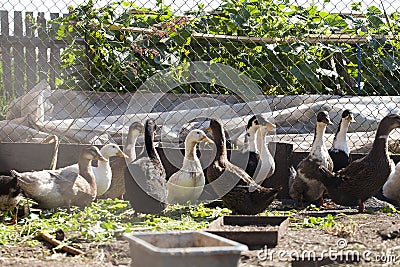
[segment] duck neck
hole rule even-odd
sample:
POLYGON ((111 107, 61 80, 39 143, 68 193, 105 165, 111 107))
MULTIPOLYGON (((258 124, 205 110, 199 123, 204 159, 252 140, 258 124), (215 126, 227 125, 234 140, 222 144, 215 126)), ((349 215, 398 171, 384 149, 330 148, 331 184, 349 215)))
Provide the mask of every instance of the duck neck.
POLYGON ((257 145, 259 152, 261 156, 268 155, 270 155, 270 151, 269 150, 266 142, 265 141, 266 136, 268 131, 262 130, 261 129, 257 131, 257 145))
MULTIPOLYGON (((106 162, 102 161, 98 161, 98 169, 101 169, 108 173, 111 173, 111 168, 109 162, 109 161, 106 162)), ((109 160, 110 156, 110 155, 106 154, 108 153, 102 149, 100 151, 103 156, 108 160, 109 160)))
POLYGON ((222 129, 217 129, 215 133, 215 131, 213 131, 214 140, 216 147, 217 151, 216 152, 216 159, 220 161, 227 161, 227 160, 226 141, 224 131, 223 133, 222 129))
POLYGON ((131 160, 136 159, 136 146, 138 135, 130 135, 132 136, 128 136, 124 147, 124 152, 128 155, 131 160))
POLYGON ((374 156, 377 157, 385 156, 388 157, 388 152, 387 154, 388 148, 388 139, 389 131, 378 128, 372 147, 372 148, 369 154, 374 156))
POLYGON ((318 151, 324 148, 326 149, 325 147, 324 138, 323 140, 325 133, 326 129, 326 125, 322 123, 317 123, 317 125, 315 129, 315 132, 313 144, 311 149, 311 153, 313 153, 318 150, 318 151))
POLYGON ((338 149, 344 151, 348 154, 349 154, 349 148, 347 142, 347 135, 348 129, 350 122, 342 119, 342 120, 339 127, 337 132, 334 138, 332 146, 334 149, 338 149))
POLYGON ((95 177, 91 166, 91 160, 83 159, 81 159, 78 163, 79 170, 79 174, 88 182, 92 191, 97 195, 97 189, 95 177))
POLYGON ((154 137, 153 133, 150 133, 151 132, 146 129, 145 136, 145 146, 146 152, 148 156, 148 157, 153 158, 157 158, 157 153, 154 146, 154 137))
POLYGON ((198 159, 198 158, 195 151, 196 149, 197 143, 192 141, 186 140, 185 143, 185 158, 191 160, 193 160, 198 159))
POLYGON ((252 152, 257 152, 255 153, 259 152, 257 150, 257 141, 256 134, 260 131, 249 131, 248 133, 248 137, 249 151, 252 152))
POLYGON ((199 158, 197 157, 196 150, 197 143, 195 142, 186 140, 185 143, 185 155, 182 166, 182 170, 191 171, 193 171, 193 167, 196 167, 197 163, 199 163, 199 158))

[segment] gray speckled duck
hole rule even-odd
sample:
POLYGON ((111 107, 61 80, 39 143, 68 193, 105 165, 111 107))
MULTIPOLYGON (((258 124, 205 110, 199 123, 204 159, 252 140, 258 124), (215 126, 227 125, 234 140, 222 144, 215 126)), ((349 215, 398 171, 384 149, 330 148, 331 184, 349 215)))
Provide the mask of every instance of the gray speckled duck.
POLYGON ((331 158, 325 145, 324 137, 327 125, 332 124, 328 112, 322 111, 317 114, 317 119, 313 144, 309 155, 299 163, 296 169, 297 173, 294 179, 289 180, 289 194, 297 202, 303 203, 303 201, 310 202, 318 200, 321 206, 323 202, 322 196, 325 190, 325 186, 320 181, 319 177, 321 174, 319 170, 319 166, 324 166, 331 171, 333 170, 333 163, 331 158))

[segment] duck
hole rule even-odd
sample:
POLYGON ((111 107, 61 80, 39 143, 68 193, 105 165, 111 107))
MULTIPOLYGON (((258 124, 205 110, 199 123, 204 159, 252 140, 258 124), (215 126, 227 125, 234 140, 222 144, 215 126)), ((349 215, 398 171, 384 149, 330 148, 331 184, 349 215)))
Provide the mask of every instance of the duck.
POLYGON ((140 122, 134 122, 130 124, 126 140, 123 146, 123 152, 129 157, 118 157, 114 160, 110 162, 111 171, 112 175, 111 184, 106 192, 99 197, 102 198, 109 198, 114 199, 116 198, 123 199, 125 191, 125 180, 124 176, 125 170, 127 163, 134 161, 137 157, 136 152, 137 141, 138 137, 144 133, 144 125, 140 122))
POLYGON ((6 224, 8 225, 17 224, 18 205, 23 197, 22 190, 18 183, 18 181, 15 177, 3 175, 0 178, 0 211, 7 211, 14 210, 14 215, 12 221, 6 224))
POLYGON ((96 180, 91 165, 92 160, 107 161, 101 154, 100 150, 94 146, 84 148, 80 154, 78 162, 79 173, 68 169, 46 170, 26 172, 21 173, 11 169, 11 175, 18 180, 19 185, 27 197, 32 199, 37 202, 40 208, 47 209, 52 209, 66 207, 69 213, 72 205, 83 207, 88 206, 96 198, 97 192, 96 180))
POLYGON ((253 215, 264 211, 272 202, 278 194, 282 187, 272 188, 265 188, 257 184, 244 170, 228 161, 225 134, 221 120, 217 119, 210 119, 210 128, 216 148, 215 158, 206 169, 207 179, 218 196, 220 196, 225 206, 231 210, 234 214, 253 215))
MULTIPOLYGON (((95 176, 97 189, 97 196, 103 195, 109 188, 111 184, 112 178, 112 170, 110 166, 110 162, 109 161, 111 157, 116 156, 123 158, 128 158, 128 156, 121 150, 117 144, 110 143, 112 144, 107 144, 103 146, 100 150, 101 155, 108 161, 104 162, 99 160, 97 168, 92 166, 93 172, 95 176)), ((78 164, 74 164, 63 168, 69 171, 73 171, 79 174, 79 169, 78 164)))
POLYGON ((346 109, 342 113, 341 119, 331 147, 328 151, 331 158, 333 162, 333 171, 336 172, 345 167, 349 164, 350 156, 350 150, 347 141, 347 133, 349 126, 351 122, 355 122, 353 114, 350 110, 346 109))
POLYGON ((203 191, 205 183, 205 178, 201 164, 196 152, 196 147, 199 142, 214 143, 211 139, 207 137, 206 133, 198 128, 189 132, 185 139, 185 153, 182 166, 178 171, 171 175, 167 183, 168 194, 167 199, 169 204, 176 204, 174 203, 184 204, 188 202, 193 203, 199 198, 203 191))
POLYGON ((326 147, 324 137, 327 125, 332 125, 328 112, 322 111, 317 113, 317 114, 314 138, 310 153, 297 165, 296 172, 296 176, 292 179, 289 180, 289 194, 298 204, 300 202, 302 206, 304 201, 309 202, 313 202, 318 201, 319 206, 323 206, 323 194, 325 190, 325 186, 323 184, 318 178, 320 175, 319 166, 324 166, 331 171, 333 170, 333 163, 326 147))
POLYGON ((396 164, 394 169, 389 176, 387 180, 383 186, 382 191, 383 196, 386 198, 391 202, 395 201, 397 206, 400 207, 400 162, 396 164))
MULTIPOLYGON (((336 173, 333 173, 332 170, 328 169, 323 166, 319 168, 321 174, 319 178, 326 188, 329 196, 335 204, 347 206, 358 206, 358 212, 365 212, 365 208, 364 201, 377 194, 387 181, 390 174, 394 171, 395 167, 393 160, 389 157, 388 150, 388 137, 391 131, 396 128, 400 128, 400 115, 396 114, 389 114, 382 119, 378 126, 372 147, 368 154, 361 158, 351 162, 348 166, 336 173)), ((391 178, 391 182, 386 185, 386 193, 393 183, 393 178, 391 178)))
POLYGON ((144 149, 133 162, 129 163, 125 171, 125 188, 126 192, 123 198, 129 201, 133 209, 138 213, 144 213, 159 214, 166 208, 167 196, 166 173, 154 144, 154 137, 157 126, 154 120, 149 119, 145 121, 144 130, 144 149))
POLYGON ((246 132, 245 137, 247 145, 243 147, 241 154, 231 157, 231 162, 240 167, 244 167, 247 174, 253 178, 259 185, 266 179, 272 176, 275 170, 275 162, 274 158, 268 149, 268 145, 265 141, 266 134, 276 128, 276 126, 269 122, 259 115, 254 115, 249 120, 245 128, 246 132), (246 163, 243 159, 243 154, 248 154, 246 163))

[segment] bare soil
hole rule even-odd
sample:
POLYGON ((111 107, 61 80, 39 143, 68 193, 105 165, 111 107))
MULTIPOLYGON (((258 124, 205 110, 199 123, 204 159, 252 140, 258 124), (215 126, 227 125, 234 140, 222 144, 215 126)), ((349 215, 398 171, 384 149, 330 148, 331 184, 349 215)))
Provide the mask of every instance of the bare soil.
MULTIPOLYGON (((342 209, 347 215, 337 215, 335 219, 336 226, 332 228, 295 228, 293 222, 299 222, 311 216, 325 217, 332 207, 327 204, 327 208, 317 212, 307 212, 295 215, 291 225, 280 239, 276 247, 243 252, 239 266, 326 266, 349 266, 353 265, 366 266, 400 266, 400 238, 396 238, 400 228, 400 214, 389 214, 377 211, 372 213, 358 213, 353 209, 342 209), (379 233, 387 230, 384 237, 379 233)), ((129 244, 124 239, 109 243, 90 243, 80 242, 80 248, 86 253, 76 257, 56 251, 42 239, 41 244, 33 247, 27 246, 4 246, 0 247, 0 266, 35 267, 62 265, 64 267, 89 266, 129 266, 131 261, 129 254, 129 244)))

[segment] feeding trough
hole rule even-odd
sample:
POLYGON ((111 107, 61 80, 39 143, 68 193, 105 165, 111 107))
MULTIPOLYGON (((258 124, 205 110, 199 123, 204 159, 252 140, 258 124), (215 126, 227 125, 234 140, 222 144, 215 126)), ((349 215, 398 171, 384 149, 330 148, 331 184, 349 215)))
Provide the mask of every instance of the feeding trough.
POLYGON ((130 255, 132 259, 131 266, 140 267, 140 266, 165 267, 185 267, 189 266, 204 267, 214 266, 227 267, 238 266, 241 252, 248 250, 247 246, 231 240, 212 234, 205 232, 185 231, 175 232, 143 232, 130 234, 125 236, 130 245, 130 255))
POLYGON ((257 216, 239 215, 223 216, 212 222, 206 231, 247 245, 251 249, 255 249, 263 247, 266 245, 269 247, 273 247, 277 245, 280 236, 281 236, 286 232, 289 221, 287 216, 257 216))

